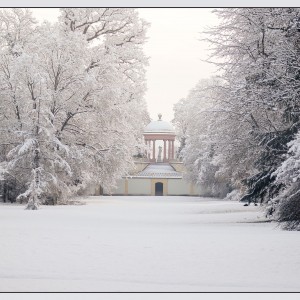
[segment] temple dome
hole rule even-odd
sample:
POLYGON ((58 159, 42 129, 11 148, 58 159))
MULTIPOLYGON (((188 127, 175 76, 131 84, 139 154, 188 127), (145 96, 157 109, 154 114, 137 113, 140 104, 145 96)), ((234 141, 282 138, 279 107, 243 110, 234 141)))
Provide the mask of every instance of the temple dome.
POLYGON ((145 128, 144 131, 144 133, 175 133, 175 131, 171 123, 164 121, 161 119, 162 115, 160 114, 158 115, 159 119, 158 120, 150 122, 145 128))

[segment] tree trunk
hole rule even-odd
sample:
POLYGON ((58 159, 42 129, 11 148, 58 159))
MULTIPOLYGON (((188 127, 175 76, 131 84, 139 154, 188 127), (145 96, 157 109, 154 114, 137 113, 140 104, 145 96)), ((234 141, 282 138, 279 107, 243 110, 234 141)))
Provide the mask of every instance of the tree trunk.
POLYGON ((34 152, 34 163, 33 176, 32 189, 26 209, 35 210, 37 210, 39 208, 40 202, 40 193, 39 189, 40 183, 40 171, 39 167, 40 163, 40 157, 39 153, 40 153, 39 147, 36 147, 35 151, 34 152))
POLYGON ((8 182, 4 181, 3 188, 3 199, 4 203, 6 203, 8 199, 8 194, 7 183, 8 182))

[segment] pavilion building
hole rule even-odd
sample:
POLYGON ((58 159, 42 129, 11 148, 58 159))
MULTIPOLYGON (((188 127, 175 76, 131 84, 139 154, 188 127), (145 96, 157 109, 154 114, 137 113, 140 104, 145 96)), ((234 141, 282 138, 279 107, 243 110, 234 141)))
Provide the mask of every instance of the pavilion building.
POLYGON ((200 195, 201 192, 199 187, 185 181, 183 177, 185 170, 183 163, 176 158, 175 139, 176 135, 173 126, 168 122, 162 120, 162 115, 158 114, 159 119, 151 122, 146 126, 143 134, 146 146, 146 150, 142 158, 136 161, 135 162, 135 170, 131 171, 129 176, 126 176, 119 180, 116 189, 109 192, 104 190, 104 194, 121 195, 179 195, 186 195, 195 196, 200 195))

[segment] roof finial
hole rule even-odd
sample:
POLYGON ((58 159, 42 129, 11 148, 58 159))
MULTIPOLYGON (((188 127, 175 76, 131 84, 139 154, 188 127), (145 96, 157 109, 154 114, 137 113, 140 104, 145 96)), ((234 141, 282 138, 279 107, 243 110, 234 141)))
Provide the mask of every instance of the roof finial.
POLYGON ((161 118, 162 118, 162 114, 160 113, 158 114, 159 120, 157 121, 162 121, 161 118))

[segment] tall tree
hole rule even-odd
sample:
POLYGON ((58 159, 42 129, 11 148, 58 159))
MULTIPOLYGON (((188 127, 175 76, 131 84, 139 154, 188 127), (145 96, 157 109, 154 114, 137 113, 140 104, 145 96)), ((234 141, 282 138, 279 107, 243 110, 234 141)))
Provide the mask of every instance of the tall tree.
POLYGON ((216 87, 220 86, 220 81, 216 78, 210 78, 212 79, 200 81, 190 92, 186 98, 179 101, 174 107, 175 116, 174 121, 179 133, 179 140, 185 142, 181 144, 181 150, 180 154, 188 171, 186 178, 195 184, 200 185, 207 195, 214 196, 225 196, 229 189, 229 180, 224 177, 219 175, 220 167, 215 162, 217 151, 217 129, 219 129, 219 121, 216 117, 218 113, 216 87))
MULTIPOLYGON (((241 200, 266 202, 280 191, 281 186, 274 182, 272 174, 281 162, 284 154, 287 150, 287 144, 292 138, 298 127, 299 118, 295 113, 298 109, 298 100, 295 92, 298 88, 298 69, 297 46, 295 42, 298 38, 297 24, 299 17, 299 9, 225 9, 217 12, 221 20, 220 25, 210 31, 210 40, 213 46, 213 57, 219 59, 218 63, 223 72, 222 78, 225 80, 228 91, 224 107, 232 112, 231 117, 239 114, 240 120, 230 129, 234 132, 239 124, 247 125, 239 137, 248 136, 244 139, 246 147, 253 148, 251 157, 252 163, 248 166, 249 176, 242 181, 250 188, 241 200)), ((237 151, 242 152, 244 143, 238 143, 237 151)))
POLYGON ((7 156, 9 173, 17 178, 31 178, 27 183, 27 188, 18 198, 28 200, 28 209, 36 209, 40 203, 62 201, 88 184, 95 183, 109 188, 132 164, 131 156, 138 141, 143 124, 147 118, 143 96, 145 88, 145 65, 148 61, 143 54, 142 45, 145 40, 145 32, 147 25, 140 19, 134 9, 62 9, 59 23, 52 25, 45 23, 34 28, 26 38, 26 44, 18 45, 18 54, 6 50, 3 56, 1 74, 3 88, 0 93, 10 104, 6 113, 0 116, 7 121, 5 132, 11 132, 11 147, 7 156), (5 77, 5 64, 9 58, 8 66, 10 77, 5 77), (19 118, 14 103, 20 103, 19 118), (16 86, 10 87, 9 81, 15 82, 16 86), (16 90, 16 95, 12 94, 11 89, 16 90), (12 119, 13 109, 16 117, 12 119))
MULTIPOLYGON (((221 9, 214 11, 219 15, 220 23, 206 32, 205 39, 211 43, 212 54, 208 61, 216 64, 220 70, 221 83, 212 89, 214 94, 216 110, 209 116, 214 119, 215 127, 211 134, 214 138, 214 164, 219 168, 215 176, 221 175, 230 180, 233 186, 239 188, 243 195, 241 200, 251 202, 270 203, 289 185, 286 181, 278 180, 274 175, 286 159, 286 154, 288 150, 288 143, 293 140, 299 129, 299 64, 300 10, 296 8, 237 8, 235 9, 221 9)), ((201 151, 198 145, 188 151, 196 153, 191 162, 196 163, 201 156, 201 151)), ((194 131, 196 136, 202 134, 205 130, 200 127, 194 131)), ((278 201, 273 201, 274 207, 267 210, 271 212, 277 210, 276 206, 278 201)), ((200 105, 196 101, 190 111, 196 110, 200 105)), ((207 127, 212 123, 208 120, 203 122, 207 127)), ((191 156, 186 148, 186 157, 191 156)))

